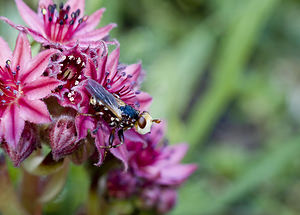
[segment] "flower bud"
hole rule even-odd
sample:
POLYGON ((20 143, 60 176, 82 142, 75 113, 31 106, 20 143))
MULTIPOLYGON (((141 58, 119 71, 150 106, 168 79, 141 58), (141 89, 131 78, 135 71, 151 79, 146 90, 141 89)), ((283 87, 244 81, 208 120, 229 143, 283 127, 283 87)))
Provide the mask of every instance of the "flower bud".
POLYGON ((69 116, 61 116, 56 119, 56 120, 50 129, 49 136, 50 134, 50 143, 52 150, 53 159, 58 160, 62 158, 67 155, 71 154, 76 150, 80 143, 80 142, 77 141, 77 136, 75 124, 75 120, 73 117, 69 116))
POLYGON ((36 129, 32 124, 28 123, 26 123, 20 139, 16 147, 13 146, 4 141, 2 146, 7 154, 11 159, 13 163, 15 166, 19 166, 21 163, 23 161, 34 151, 39 144, 39 140, 37 138, 37 133, 36 129))

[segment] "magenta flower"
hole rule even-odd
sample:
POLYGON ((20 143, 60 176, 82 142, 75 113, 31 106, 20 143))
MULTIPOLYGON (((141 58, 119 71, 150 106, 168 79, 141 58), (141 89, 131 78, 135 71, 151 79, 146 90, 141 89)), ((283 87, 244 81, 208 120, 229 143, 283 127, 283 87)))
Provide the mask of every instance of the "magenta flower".
POLYGON ((138 176, 162 185, 179 185, 183 182, 196 170, 197 166, 193 164, 181 164, 180 162, 186 153, 188 148, 187 144, 167 145, 164 144, 162 139, 164 134, 165 125, 162 122, 161 124, 153 126, 152 130, 150 134, 142 135, 138 134, 134 131, 128 131, 127 134, 126 145, 120 147, 112 150, 115 156, 119 157, 124 162, 125 168, 129 165, 135 173, 138 176))
MULTIPOLYGON (((82 46, 90 46, 96 43, 95 41, 103 39, 107 37, 111 29, 115 27, 115 24, 110 24, 104 27, 95 30, 100 21, 105 9, 98 10, 90 16, 85 16, 84 14, 85 0, 68 0, 65 5, 61 3, 58 7, 52 0, 40 0, 37 14, 29 8, 22 0, 15 0, 20 14, 29 27, 23 27, 37 42, 41 43, 45 46, 47 45, 62 46, 60 45, 71 47, 75 45, 77 41, 82 46)), ((2 19, 10 24, 14 27, 20 30, 20 26, 17 26, 3 16, 2 19)))
POLYGON ((59 80, 64 82, 64 84, 60 85, 51 95, 55 96, 58 100, 59 104, 65 107, 71 107, 76 110, 79 110, 79 106, 82 99, 81 94, 76 91, 78 91, 77 86, 82 85, 82 81, 86 80, 85 74, 90 70, 95 70, 96 66, 95 63, 97 58, 102 52, 106 51, 106 46, 103 41, 99 41, 97 46, 95 48, 87 47, 89 48, 84 48, 78 45, 78 44, 71 48, 63 48, 62 52, 52 57, 47 69, 44 73, 43 76, 53 77, 59 80))
MULTIPOLYGON (((121 100, 139 110, 147 110, 151 102, 152 98, 146 93, 140 91, 139 88, 143 75, 140 63, 131 65, 120 64, 119 61, 120 50, 118 42, 117 44, 117 48, 108 55, 107 46, 103 42, 105 49, 99 49, 102 53, 98 53, 98 57, 95 63, 96 67, 90 66, 86 70, 85 77, 93 79, 102 85, 107 91, 120 98, 121 100)), ((107 146, 108 140, 111 130, 111 129, 103 120, 85 116, 80 116, 76 118, 76 123, 78 134, 78 138, 84 138, 87 134, 88 130, 92 131, 97 128, 97 134, 91 133, 95 139, 95 143, 99 153, 99 160, 97 165, 101 164, 104 158, 104 151, 103 146, 107 146)), ((90 100, 90 95, 85 89, 84 85, 77 87, 77 90, 82 92, 81 112, 85 113, 94 114, 95 112, 90 106, 89 102, 90 100)), ((118 158, 122 158, 116 154, 115 154, 118 158)))
POLYGON ((20 33, 17 40, 14 52, 12 53, 7 44, 1 37, 0 40, 0 45, 1 49, 0 58, 0 99, 1 103, 0 108, 0 117, 1 121, 0 128, 6 142, 11 151, 18 151, 20 147, 18 146, 21 135, 24 128, 25 121, 38 124, 51 122, 50 116, 46 106, 41 99, 49 95, 51 91, 57 87, 60 83, 60 81, 47 77, 43 77, 41 76, 48 64, 51 56, 58 51, 51 49, 41 52, 35 57, 31 59, 31 50, 29 42, 25 34, 24 33, 20 33))

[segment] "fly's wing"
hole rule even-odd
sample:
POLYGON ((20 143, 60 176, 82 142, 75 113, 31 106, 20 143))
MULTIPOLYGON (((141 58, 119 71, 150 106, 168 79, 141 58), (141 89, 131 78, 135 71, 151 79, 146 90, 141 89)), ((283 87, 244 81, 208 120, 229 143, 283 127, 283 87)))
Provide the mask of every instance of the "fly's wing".
POLYGON ((87 85, 85 86, 89 93, 93 96, 112 112, 112 113, 116 115, 116 117, 120 118, 122 117, 121 112, 121 111, 119 108, 119 103, 115 97, 102 86, 102 85, 95 81, 91 79, 88 79, 87 81, 87 85))

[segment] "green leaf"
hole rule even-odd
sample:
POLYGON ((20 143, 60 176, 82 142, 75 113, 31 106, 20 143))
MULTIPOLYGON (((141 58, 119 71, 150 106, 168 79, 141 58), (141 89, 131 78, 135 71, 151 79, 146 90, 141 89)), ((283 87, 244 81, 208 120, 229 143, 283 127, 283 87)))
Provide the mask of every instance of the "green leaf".
POLYGON ((191 144, 201 144, 207 136, 229 103, 237 94, 238 83, 242 76, 242 73, 251 54, 256 40, 272 10, 279 0, 252 0, 244 3, 244 7, 241 8, 242 12, 238 11, 235 15, 234 21, 228 30, 227 34, 222 41, 222 47, 215 67, 211 84, 203 99, 197 102, 195 106, 191 111, 190 117, 187 124, 186 136, 191 144))

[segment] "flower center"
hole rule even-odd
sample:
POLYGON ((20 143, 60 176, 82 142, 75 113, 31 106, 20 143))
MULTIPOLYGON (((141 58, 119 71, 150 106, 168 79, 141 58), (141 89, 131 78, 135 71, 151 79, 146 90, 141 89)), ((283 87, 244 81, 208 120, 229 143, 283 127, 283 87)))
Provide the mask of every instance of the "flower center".
POLYGON ((66 94, 70 101, 74 102, 77 93, 72 90, 73 87, 78 85, 82 80, 84 78, 82 70, 85 68, 85 64, 81 57, 79 56, 75 57, 74 55, 70 55, 68 56, 64 56, 62 61, 60 65, 61 65, 61 69, 59 73, 57 75, 57 79, 61 80, 66 82, 66 84, 62 85, 59 86, 57 90, 58 91, 64 88, 68 89, 68 91, 66 94))
POLYGON ((12 70, 11 65, 11 61, 7 60, 4 68, 0 67, 0 103, 3 107, 3 105, 8 105, 14 101, 20 95, 17 95, 21 93, 20 88, 20 81, 17 81, 18 71, 19 73, 20 68, 21 67, 17 66, 15 71, 12 70))
POLYGON ((56 42, 62 42, 70 40, 75 32, 80 29, 87 19, 87 15, 81 18, 79 18, 80 13, 80 9, 78 9, 74 12, 72 12, 69 16, 70 9, 71 9, 69 5, 65 7, 64 7, 63 3, 61 3, 58 10, 57 9, 57 4, 49 5, 47 9, 44 7, 41 8, 41 12, 43 16, 44 25, 45 29, 45 32, 50 39, 56 42))

